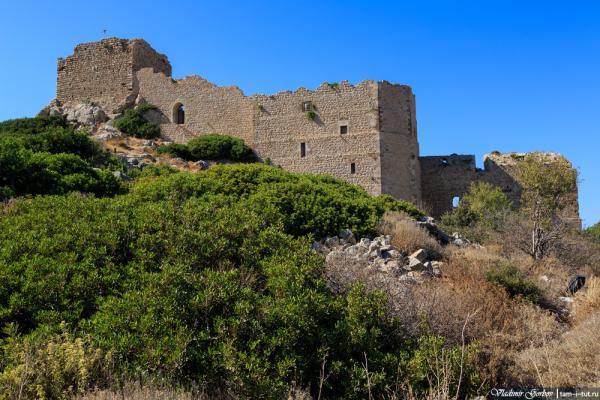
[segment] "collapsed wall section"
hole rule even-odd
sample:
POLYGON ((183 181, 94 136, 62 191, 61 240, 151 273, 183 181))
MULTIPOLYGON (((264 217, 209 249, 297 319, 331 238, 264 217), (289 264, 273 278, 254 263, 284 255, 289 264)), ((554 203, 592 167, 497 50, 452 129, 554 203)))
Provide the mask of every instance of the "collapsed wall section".
POLYGON ((381 194, 381 178, 379 138, 378 85, 373 81, 365 81, 355 86, 345 81, 338 84, 324 84, 313 91, 302 88, 293 92, 289 91, 271 95, 256 95, 251 97, 256 103, 254 148, 262 159, 269 158, 275 165, 279 165, 288 171, 331 175, 361 186, 372 194, 381 194))
MULTIPOLYGON (((468 191, 471 184, 475 182, 486 182, 500 188, 512 203, 515 209, 519 209, 523 190, 516 176, 516 168, 519 162, 525 159, 527 153, 503 153, 495 152, 484 156, 484 169, 476 168, 474 155, 459 155, 420 157, 422 180, 422 191, 424 208, 435 218, 439 218, 445 213, 451 211, 468 191)), ((576 226, 582 226, 579 216, 578 195, 577 189, 567 197, 567 205, 561 215, 564 220, 576 226)), ((532 153, 539 157, 551 161, 563 157, 554 153, 532 153)))
POLYGON ((136 73, 136 79, 139 83, 139 94, 144 100, 158 107, 161 116, 154 122, 160 123, 162 135, 167 139, 180 143, 184 143, 197 136, 205 134, 217 133, 237 137, 242 139, 252 146, 254 139, 254 117, 256 109, 255 102, 245 96, 238 87, 219 87, 198 76, 190 76, 183 79, 175 80, 150 68, 144 68, 136 73), (179 109, 183 112, 181 118, 179 109))
POLYGON ((379 83, 378 93, 380 128, 381 180, 381 189, 383 193, 391 195, 396 198, 408 200, 416 204, 421 204, 421 175, 419 159, 419 146, 417 136, 415 98, 409 86, 393 84, 384 81, 379 83))
POLYGON ((472 182, 477 180, 481 172, 477 170, 474 156, 470 155, 460 155, 455 154, 447 156, 436 156, 420 157, 422 200, 423 208, 436 218, 438 218, 445 213, 452 210, 455 198, 460 198, 467 192, 469 187, 472 182))

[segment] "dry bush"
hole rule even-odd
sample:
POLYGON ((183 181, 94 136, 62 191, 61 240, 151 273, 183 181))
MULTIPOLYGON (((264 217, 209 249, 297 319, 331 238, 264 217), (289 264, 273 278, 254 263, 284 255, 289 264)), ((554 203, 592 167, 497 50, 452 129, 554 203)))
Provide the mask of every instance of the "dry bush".
POLYGON ((116 389, 100 390, 88 392, 84 395, 73 398, 79 400, 120 400, 124 399, 131 400, 203 400, 222 399, 224 400, 236 398, 232 396, 224 393, 208 395, 206 391, 202 389, 196 388, 187 391, 161 387, 152 385, 143 385, 139 383, 127 382, 122 388, 116 389))
POLYGON ((336 256, 330 256, 326 265, 325 274, 328 286, 334 293, 342 293, 359 283, 364 285, 366 291, 371 292, 379 290, 387 294, 388 300, 388 306, 390 314, 397 315, 402 312, 409 312, 411 315, 411 319, 414 319, 414 309, 407 308, 407 302, 410 295, 410 288, 408 284, 401 282, 395 277, 368 266, 368 261, 354 258, 343 253, 341 253, 336 256))
POLYGON ((572 314, 575 324, 580 324, 587 320, 590 316, 599 312, 600 310, 600 278, 592 276, 586 280, 586 284, 582 290, 576 293, 572 309, 572 314))
POLYGON ((560 296, 564 296, 565 292, 571 272, 570 273, 571 268, 567 266, 559 260, 553 257, 549 257, 536 262, 522 263, 528 271, 529 276, 543 292, 545 298, 550 301, 556 301, 560 296))
POLYGON ((441 258, 444 252, 442 246, 424 229, 418 226, 412 218, 406 214, 401 212, 389 212, 384 215, 379 225, 378 230, 382 235, 391 235, 391 244, 403 253, 408 255, 419 249, 426 249, 430 257, 437 258, 441 258))
POLYGON ((478 340, 488 335, 492 332, 503 330, 511 322, 512 314, 512 303, 505 290, 488 282, 484 274, 485 269, 480 261, 474 259, 453 257, 442 269, 443 278, 432 280, 414 288, 412 294, 412 305, 421 321, 426 322, 429 329, 435 333, 444 336, 450 344, 460 344, 462 326, 467 316, 476 312, 465 332, 467 340, 478 340))
POLYGON ((492 385, 505 386, 514 386, 522 383, 519 373, 514 367, 520 352, 531 347, 539 347, 550 341, 560 337, 563 330, 556 318, 549 312, 529 303, 523 302, 514 305, 512 312, 512 317, 509 323, 502 329, 484 338, 481 342, 482 350, 480 356, 481 370, 492 385))
POLYGON ((532 347, 519 353, 515 359, 513 369, 514 376, 518 378, 521 384, 551 387, 576 387, 595 386, 600 384, 600 341, 598 341, 598 332, 600 328, 600 313, 596 313, 586 321, 577 326, 572 330, 563 334, 561 338, 549 341, 538 347, 532 347))

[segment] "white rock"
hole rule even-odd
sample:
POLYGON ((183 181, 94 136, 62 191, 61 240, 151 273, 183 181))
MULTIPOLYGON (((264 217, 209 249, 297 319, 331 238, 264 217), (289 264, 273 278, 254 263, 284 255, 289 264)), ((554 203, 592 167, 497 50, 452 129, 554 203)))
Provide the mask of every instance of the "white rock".
POLYGON ((427 254, 426 250, 422 249, 420 249, 410 255, 410 258, 413 258, 418 260, 418 261, 423 263, 424 262, 427 260, 427 254))
POLYGON ((412 271, 420 271, 425 269, 425 267, 423 263, 419 260, 411 256, 410 258, 409 256, 409 261, 408 268, 412 271))
POLYGON ((68 109, 66 113, 66 119, 71 122, 74 122, 86 125, 95 125, 107 121, 108 117, 100 107, 96 105, 90 104, 82 103, 68 109))

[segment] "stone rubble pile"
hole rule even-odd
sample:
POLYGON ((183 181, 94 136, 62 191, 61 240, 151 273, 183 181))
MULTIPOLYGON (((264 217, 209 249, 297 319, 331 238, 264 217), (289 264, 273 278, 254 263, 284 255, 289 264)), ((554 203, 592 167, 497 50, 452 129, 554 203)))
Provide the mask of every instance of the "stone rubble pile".
POLYGON ((338 236, 327 237, 320 241, 314 242, 311 247, 315 252, 324 255, 328 264, 333 263, 360 262, 366 267, 382 273, 388 274, 400 280, 409 283, 420 283, 429 278, 441 276, 441 269, 443 262, 431 260, 425 249, 420 249, 410 255, 402 253, 391 244, 391 235, 379 236, 373 239, 363 238, 358 241, 350 230, 344 230, 338 236))
POLYGON ((437 240, 440 244, 444 245, 451 244, 458 246, 466 246, 471 245, 471 242, 456 232, 449 236, 438 228, 434 218, 426 216, 418 220, 417 223, 418 226, 424 229, 437 240))

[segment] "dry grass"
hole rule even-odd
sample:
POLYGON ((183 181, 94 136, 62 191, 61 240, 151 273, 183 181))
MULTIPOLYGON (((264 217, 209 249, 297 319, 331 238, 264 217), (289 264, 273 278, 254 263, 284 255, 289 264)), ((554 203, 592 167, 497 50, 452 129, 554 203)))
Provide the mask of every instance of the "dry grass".
POLYGON ((429 281, 414 288, 413 292, 412 305, 421 321, 425 321, 430 330, 447 338, 448 342, 454 344, 460 344, 462 325, 467 316, 474 313, 471 324, 467 327, 466 336, 469 341, 482 338, 496 331, 500 331, 506 328, 511 322, 513 311, 511 300, 503 289, 489 283, 484 277, 485 264, 472 259, 457 257, 451 257, 448 263, 442 270, 443 278, 429 281))
POLYGON ((398 212, 387 212, 384 216, 379 226, 379 233, 386 235, 392 235, 391 244, 404 254, 408 255, 419 249, 425 249, 432 258, 441 258, 444 252, 442 246, 425 230, 419 227, 411 217, 404 213, 398 212))
MULTIPOLYGON (((144 385, 129 382, 125 384, 122 389, 113 389, 92 391, 82 396, 75 397, 74 400, 233 400, 239 397, 222 392, 209 395, 205 390, 196 388, 188 391, 179 390, 168 388, 163 388, 151 385, 144 385)), ((292 387, 289 391, 287 396, 287 400, 313 400, 307 390, 292 387)))
POLYGON ((600 312, 600 278, 596 277, 589 277, 583 289, 575 295, 575 300, 573 304, 572 313, 574 323, 579 324, 583 323, 593 315, 600 312))
POLYGON ((600 384, 600 342, 597 337, 600 329, 600 313, 596 313, 584 322, 564 334, 560 338, 548 342, 538 347, 532 347, 519 353, 515 359, 514 367, 514 375, 524 384, 530 384, 549 387, 561 386, 566 387, 571 386, 576 387, 595 386, 600 384))
POLYGON ((235 397, 223 393, 212 395, 207 394, 206 390, 195 389, 188 391, 178 390, 170 388, 164 388, 151 385, 145 385, 130 382, 125 384, 122 389, 113 389, 93 391, 73 399, 78 400, 173 400, 199 400, 234 399, 235 397))

